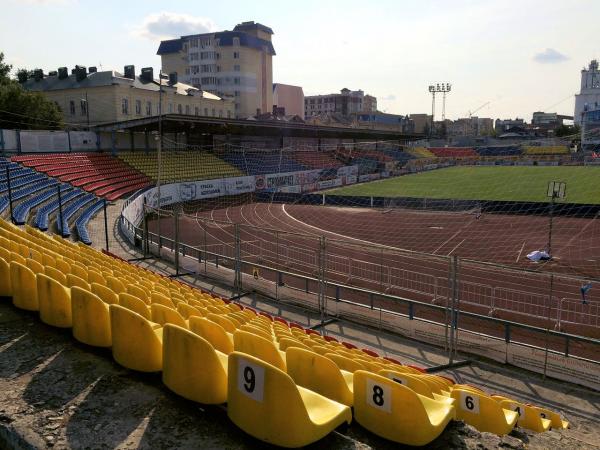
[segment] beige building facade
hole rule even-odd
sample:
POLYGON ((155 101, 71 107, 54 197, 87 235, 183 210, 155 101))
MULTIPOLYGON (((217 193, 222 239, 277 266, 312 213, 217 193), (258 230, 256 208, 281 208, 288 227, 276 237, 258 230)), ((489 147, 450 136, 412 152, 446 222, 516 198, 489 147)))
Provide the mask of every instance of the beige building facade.
POLYGON ((270 28, 256 22, 243 22, 230 31, 183 36, 178 39, 162 41, 157 52, 161 56, 162 70, 166 73, 176 72, 182 81, 195 87, 233 101, 235 110, 235 118, 245 118, 271 112, 273 103, 272 57, 276 54, 270 38, 273 32, 270 28))
POLYGON ((283 108, 286 115, 296 115, 300 117, 304 117, 304 95, 302 87, 279 83, 275 83, 273 86, 273 108, 283 108))
POLYGON ((222 99, 212 94, 182 83, 175 79, 162 80, 162 96, 159 89, 159 81, 153 77, 152 69, 145 69, 140 76, 130 73, 134 66, 128 66, 127 77, 114 71, 85 73, 85 68, 74 69, 74 73, 65 77, 64 73, 45 76, 41 79, 30 79, 21 84, 27 90, 41 92, 50 100, 56 103, 62 111, 65 125, 72 127, 101 124, 159 115, 161 107, 163 114, 176 114, 228 118, 234 118, 234 105, 232 101, 222 99))

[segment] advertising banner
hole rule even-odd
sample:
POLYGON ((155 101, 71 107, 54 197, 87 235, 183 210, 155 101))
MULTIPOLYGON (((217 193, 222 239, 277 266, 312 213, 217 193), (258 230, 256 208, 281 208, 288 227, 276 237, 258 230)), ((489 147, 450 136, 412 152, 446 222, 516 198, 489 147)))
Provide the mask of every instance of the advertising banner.
POLYGON ((335 187, 342 186, 342 178, 335 178, 337 179, 329 180, 322 181, 318 183, 317 182, 318 188, 319 189, 323 189, 335 187))
POLYGON ((356 175, 352 175, 350 176, 346 176, 345 181, 346 184, 354 184, 358 181, 358 177, 356 175))

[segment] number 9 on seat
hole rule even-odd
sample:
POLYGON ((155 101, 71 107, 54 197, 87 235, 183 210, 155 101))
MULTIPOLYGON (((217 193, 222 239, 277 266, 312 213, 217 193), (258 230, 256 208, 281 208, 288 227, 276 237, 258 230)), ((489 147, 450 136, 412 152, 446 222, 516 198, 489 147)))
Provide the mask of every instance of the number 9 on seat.
POLYGON ((237 375, 237 386, 239 391, 256 401, 261 402, 263 401, 264 389, 264 378, 265 372, 263 367, 258 366, 243 358, 240 358, 239 361, 237 375))

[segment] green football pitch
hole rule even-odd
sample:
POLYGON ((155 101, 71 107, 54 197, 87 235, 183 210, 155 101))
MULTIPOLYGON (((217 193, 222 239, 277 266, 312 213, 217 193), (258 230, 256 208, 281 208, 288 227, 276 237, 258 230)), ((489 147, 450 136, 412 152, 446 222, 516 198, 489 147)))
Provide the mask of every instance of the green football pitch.
POLYGON ((566 182, 566 196, 563 202, 574 203, 600 204, 600 167, 566 166, 462 166, 435 170, 328 190, 325 194, 353 196, 406 197, 431 198, 545 202, 549 200, 547 196, 548 183, 552 181, 566 182))

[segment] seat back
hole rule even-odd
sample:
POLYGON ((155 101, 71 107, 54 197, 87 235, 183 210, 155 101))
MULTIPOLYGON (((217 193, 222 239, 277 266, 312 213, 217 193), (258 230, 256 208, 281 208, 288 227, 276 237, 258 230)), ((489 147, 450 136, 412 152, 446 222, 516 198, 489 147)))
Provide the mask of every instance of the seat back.
POLYGON ((187 329, 188 325, 185 321, 183 317, 173 308, 160 304, 151 304, 150 308, 151 312, 152 321, 161 325, 168 323, 174 324, 187 329))
POLYGON ((419 446, 426 445, 438 436, 446 425, 454 416, 454 407, 446 404, 420 396, 409 388, 381 375, 359 370, 354 373, 354 411, 356 421, 369 430, 384 438, 405 444, 419 446))
POLYGON ((13 260, 10 264, 10 275, 12 294, 12 300, 14 305, 18 308, 33 311, 39 311, 39 304, 38 300, 36 276, 33 271, 24 265, 13 260))
POLYGON ((95 283, 105 286, 106 285, 106 281, 100 272, 93 270, 89 270, 88 273, 88 281, 90 284, 95 283))
POLYGON ((66 274, 67 284, 68 287, 72 287, 76 286, 87 290, 90 291, 91 289, 88 282, 74 274, 70 273, 66 274))
POLYGON ((11 297, 12 295, 11 281, 10 266, 10 262, 0 256, 0 297, 11 297))
POLYGON ((183 302, 179 302, 177 306, 177 310, 185 320, 192 316, 203 317, 203 313, 200 310, 193 306, 183 302))
POLYGON ((168 296, 163 294, 163 293, 155 291, 152 291, 150 295, 150 302, 153 304, 160 304, 168 307, 175 308, 175 306, 173 302, 168 296))
MULTIPOLYGON (((236 325, 232 321, 221 315, 212 312, 208 314, 207 313, 206 318, 222 326, 227 332, 232 333, 236 330, 236 325)), ((210 306, 209 308, 210 312, 210 306)))
POLYGON ((37 287, 40 317, 43 322, 52 326, 64 328, 68 328, 72 326, 72 314, 70 290, 54 279, 44 274, 40 273, 36 276, 37 280, 37 287))
POLYGON ((428 384, 419 378, 419 376, 407 373, 386 369, 384 369, 380 371, 379 370, 378 374, 386 377, 411 389, 415 392, 419 394, 433 399, 434 397, 431 389, 428 384))
POLYGON ((77 263, 73 263, 72 265, 71 263, 71 274, 72 274, 82 279, 87 282, 88 280, 88 271, 77 263))
POLYGON ((156 372, 162 370, 162 327, 154 328, 154 324, 139 314, 120 305, 113 304, 109 306, 112 337, 112 353, 115 360, 124 367, 143 372, 156 372))
POLYGON ((119 296, 109 288, 104 285, 98 283, 92 282, 90 288, 91 286, 91 292, 101 298, 105 303, 110 304, 119 304, 119 296))
POLYGON ((52 278, 60 283, 67 286, 67 282, 66 275, 57 269, 51 266, 47 265, 44 268, 44 274, 52 278))
POLYGON ((162 379, 165 385, 174 392, 187 399, 205 404, 219 404, 227 401, 227 366, 222 363, 217 352, 211 344, 202 337, 184 328, 171 324, 165 324, 163 335, 163 370, 162 379))
POLYGON ((152 320, 151 312, 145 302, 136 296, 125 292, 121 292, 118 296, 119 299, 118 304, 126 308, 139 314, 143 317, 148 320, 152 320))
POLYGON ((26 266, 32 270, 35 274, 42 273, 43 275, 44 271, 44 266, 40 263, 38 261, 31 259, 27 259, 26 262, 26 266))
POLYGON ((249 434, 261 440, 267 440, 274 435, 285 435, 287 439, 294 440, 300 437, 292 435, 294 431, 303 429, 296 424, 309 421, 309 417, 297 387, 291 377, 276 367, 262 360, 249 355, 235 351, 229 355, 228 364, 228 398, 227 413, 229 417, 236 425, 249 434))
POLYGON ((547 431, 551 425, 551 420, 548 418, 542 418, 539 412, 532 407, 509 398, 497 398, 494 396, 491 397, 498 401, 501 407, 508 410, 515 411, 518 415, 517 426, 537 432, 547 431))
POLYGON ((281 337, 278 342, 279 344, 279 350, 283 351, 287 351, 288 348, 294 347, 304 349, 312 352, 312 349, 308 346, 304 344, 300 341, 296 339, 289 337, 281 337))
POLYGON ((234 349, 236 352, 240 352, 251 355, 264 361, 284 371, 286 370, 286 366, 285 362, 281 356, 273 341, 270 341, 261 336, 246 331, 238 330, 233 333, 234 349))
POLYGON ((456 418, 462 420, 478 429, 480 432, 491 432, 500 435, 510 432, 516 423, 518 416, 516 412, 503 409, 498 402, 489 396, 481 393, 474 389, 467 389, 459 387, 455 387, 451 393, 451 397, 455 399, 456 403, 456 418))
POLYGON ((341 369, 353 373, 359 370, 366 370, 365 366, 361 363, 357 361, 341 355, 336 353, 330 352, 332 353, 326 353, 325 356, 330 359, 341 369))
POLYGON ((119 279, 117 277, 111 276, 106 276, 105 278, 107 283, 107 287, 108 287, 116 293, 118 294, 122 292, 126 292, 126 288, 124 283, 119 279))
POLYGON ((226 330, 219 324, 202 317, 192 316, 189 319, 189 326, 191 331, 201 336, 213 345, 215 349, 227 355, 229 355, 234 349, 232 336, 226 332, 226 330))
POLYGON ((250 333, 255 334, 264 338, 265 339, 269 340, 273 340, 273 336, 263 329, 249 324, 244 324, 239 327, 239 330, 246 331, 250 333))
POLYGON ((353 402, 353 393, 337 365, 327 357, 318 354, 312 351, 297 347, 287 347, 286 354, 286 358, 287 372, 296 384, 304 387, 345 405, 352 406, 353 402))
POLYGON ((103 347, 110 347, 112 343, 111 331, 108 304, 104 303, 98 296, 84 289, 74 286, 71 290, 71 299, 73 332, 73 336, 79 341, 89 345, 103 347))
POLYGON ((141 286, 134 284, 128 284, 126 287, 126 292, 131 294, 143 300, 146 304, 150 304, 150 299, 148 294, 145 289, 144 290, 141 286))

